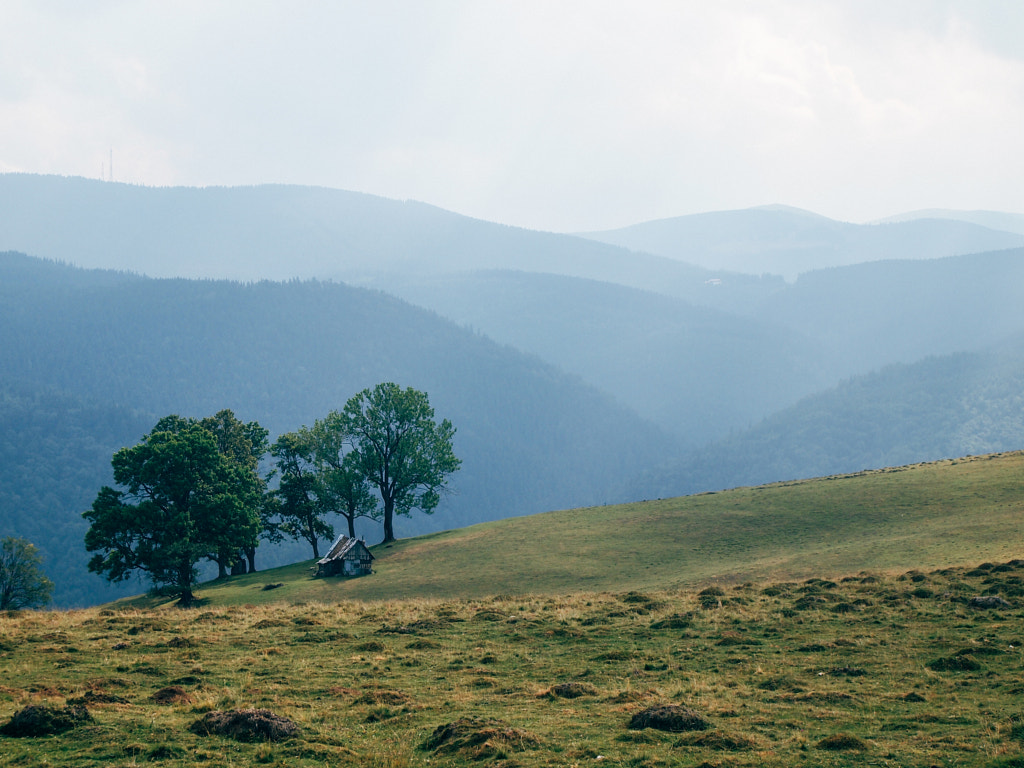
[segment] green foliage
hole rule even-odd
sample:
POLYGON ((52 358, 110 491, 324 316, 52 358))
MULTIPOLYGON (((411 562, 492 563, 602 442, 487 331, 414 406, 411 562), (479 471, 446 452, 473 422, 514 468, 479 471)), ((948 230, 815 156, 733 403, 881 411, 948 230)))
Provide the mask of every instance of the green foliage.
POLYGON ((381 498, 385 542, 394 541, 393 518, 394 514, 409 515, 414 508, 431 515, 446 487, 448 475, 458 470, 461 465, 453 450, 454 426, 446 419, 436 422, 426 394, 409 387, 404 390, 394 383, 387 382, 361 392, 349 400, 340 416, 341 430, 353 440, 353 466, 377 488, 381 498))
POLYGON ((245 462, 240 463, 232 452, 221 453, 216 435, 201 422, 170 415, 160 420, 139 445, 117 451, 112 460, 115 482, 126 490, 103 487, 85 517, 91 524, 85 536, 86 550, 99 552, 89 561, 89 569, 114 581, 124 580, 137 571, 146 572, 155 586, 172 585, 185 603, 190 601, 197 575, 195 566, 201 559, 254 546, 260 529, 259 510, 262 504, 262 482, 248 457, 253 446, 240 449, 245 462))
POLYGON ((274 512, 280 520, 278 527, 282 534, 297 540, 302 539, 311 545, 314 559, 320 557, 318 542, 322 538, 333 537, 333 527, 323 520, 324 508, 322 502, 321 483, 315 462, 315 448, 310 430, 302 428, 297 431, 281 434, 271 448, 271 454, 275 459, 279 482, 272 494, 274 501, 274 512))
POLYGON ((11 610, 40 607, 50 602, 54 584, 42 571, 42 558, 36 547, 27 540, 8 536, 0 540, 0 610, 11 610))

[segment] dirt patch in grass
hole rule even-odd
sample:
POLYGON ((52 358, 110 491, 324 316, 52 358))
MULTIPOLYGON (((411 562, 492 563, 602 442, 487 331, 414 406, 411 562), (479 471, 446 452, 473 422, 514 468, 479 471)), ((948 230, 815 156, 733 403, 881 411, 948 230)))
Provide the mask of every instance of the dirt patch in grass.
POLYGON ((681 614, 677 613, 654 622, 650 624, 650 629, 687 629, 692 626, 693 622, 692 613, 681 614))
POLYGON ((969 604, 972 608, 984 610, 988 609, 1003 610, 1013 608, 1012 604, 1006 600, 996 595, 987 595, 983 596, 978 596, 971 598, 969 604))
POLYGON ((768 678, 757 685, 758 689, 769 691, 787 691, 797 693, 802 692, 803 688, 793 677, 786 676, 768 678))
POLYGON ((541 694, 542 697, 570 699, 573 699, 585 696, 594 696, 598 695, 598 691, 596 687, 591 684, 583 682, 567 682, 553 685, 548 690, 541 694))
POLYGON ((791 700, 799 702, 812 702, 832 704, 837 704, 850 703, 854 701, 854 696, 846 693, 834 691, 828 691, 824 692, 818 691, 814 691, 793 696, 791 700))
POLYGON ((728 751, 733 752, 750 750, 756 748, 756 743, 751 739, 744 736, 718 731, 709 731, 698 733, 690 734, 680 738, 673 746, 678 747, 694 747, 722 751, 728 751))
POLYGON ((654 690, 646 690, 642 691, 629 689, 618 693, 605 700, 610 703, 623 704, 634 703, 659 698, 660 694, 654 690))
POLYGON ((830 751, 866 751, 868 748, 868 744, 857 736, 846 733, 839 733, 821 739, 815 746, 819 749, 830 751))
POLYGON ((38 737, 59 734, 94 720, 84 706, 68 706, 61 708, 44 705, 31 705, 15 713, 9 722, 0 728, 0 734, 12 737, 38 737))
POLYGON ((192 697, 183 687, 176 685, 166 687, 162 688, 154 693, 151 698, 154 703, 161 705, 185 704, 192 702, 192 697))
POLYGON ((355 701, 355 704, 390 705, 393 706, 406 704, 411 701, 411 697, 402 691, 386 689, 372 689, 364 691, 355 701))
POLYGON ((123 697, 103 691, 97 691, 89 690, 79 697, 72 698, 67 701, 68 705, 77 706, 88 706, 110 704, 120 704, 129 702, 123 697))
POLYGON ((387 646, 383 643, 379 641, 368 641, 356 645, 354 650, 366 652, 383 652, 388 650, 387 646))
POLYGON ((495 610, 484 609, 476 612, 473 617, 473 620, 478 621, 485 621, 492 622, 503 621, 509 617, 506 614, 495 610))
POLYGON ((627 661, 633 659, 635 654, 633 652, 622 650, 612 650, 593 657, 593 660, 598 661, 627 661))
POLYGON ((172 744, 161 744, 151 749, 147 754, 147 761, 154 762, 169 760, 182 760, 186 758, 187 753, 182 747, 172 744))
POLYGON ((291 720, 264 709, 245 709, 239 710, 209 712, 190 726, 189 730, 199 736, 218 735, 244 742, 269 741, 281 741, 294 737, 299 731, 298 726, 291 720))
POLYGON ((407 644, 405 648, 412 650, 421 650, 436 649, 441 647, 440 644, 425 638, 420 638, 407 644))
POLYGON ((493 759, 507 757, 508 752, 517 752, 539 747, 542 743, 541 739, 530 732, 512 727, 499 720, 469 717, 459 719, 437 727, 429 737, 421 743, 420 749, 438 754, 457 754, 475 760, 493 759))
POLYGON ((955 656, 940 658, 926 664, 929 669, 939 672, 963 672, 978 671, 982 669, 981 664, 968 655, 957 655, 955 656))
POLYGON ((678 705, 661 705, 648 708, 636 714, 632 717, 628 726, 630 730, 639 730, 649 728, 670 732, 703 731, 711 728, 711 723, 701 714, 691 709, 678 705))

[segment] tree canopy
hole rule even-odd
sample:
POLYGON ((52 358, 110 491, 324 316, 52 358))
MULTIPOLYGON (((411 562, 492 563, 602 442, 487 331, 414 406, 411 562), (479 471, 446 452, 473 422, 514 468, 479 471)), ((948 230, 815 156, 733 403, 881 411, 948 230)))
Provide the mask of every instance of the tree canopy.
POLYGON ((239 462, 231 451, 220 452, 217 435, 202 422, 170 415, 161 420, 139 445, 119 450, 112 458, 114 481, 125 490, 103 486, 85 517, 91 524, 85 536, 86 550, 98 553, 89 561, 89 569, 113 581, 123 581, 137 571, 147 574, 155 586, 171 586, 185 604, 193 600, 192 587, 197 578, 196 565, 203 558, 216 559, 221 553, 236 552, 255 545, 259 533, 262 483, 252 461, 239 462))
POLYGON ((403 389, 390 381, 358 393, 347 402, 342 412, 327 417, 338 422, 338 430, 352 442, 352 466, 376 488, 381 498, 384 542, 394 541, 393 519, 395 514, 408 515, 416 508, 428 515, 433 512, 447 486, 447 477, 461 466, 461 461, 453 452, 454 426, 446 419, 436 422, 426 393, 408 387, 403 389))
POLYGON ((333 536, 333 527, 323 520, 322 486, 315 461, 315 449, 310 429, 303 427, 296 431, 283 434, 274 442, 271 452, 275 459, 279 476, 278 486, 272 494, 274 509, 280 520, 276 525, 282 534, 296 540, 300 539, 311 544, 313 558, 320 558, 319 538, 333 536))

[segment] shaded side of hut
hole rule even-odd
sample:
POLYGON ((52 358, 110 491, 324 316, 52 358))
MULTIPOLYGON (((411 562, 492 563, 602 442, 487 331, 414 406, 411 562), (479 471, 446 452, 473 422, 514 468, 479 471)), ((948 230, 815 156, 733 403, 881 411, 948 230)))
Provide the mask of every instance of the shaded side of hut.
POLYGON ((343 534, 332 544, 329 552, 316 563, 316 576, 360 576, 372 574, 372 562, 374 558, 362 540, 351 538, 343 534))

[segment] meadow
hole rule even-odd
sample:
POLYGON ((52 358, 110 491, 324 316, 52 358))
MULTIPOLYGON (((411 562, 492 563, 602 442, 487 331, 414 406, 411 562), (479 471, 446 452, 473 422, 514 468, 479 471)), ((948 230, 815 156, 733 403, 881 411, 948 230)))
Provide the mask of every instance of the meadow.
POLYGON ((84 610, 0 614, 0 767, 5 766, 419 766, 748 766, 1024 766, 1024 564, 1020 552, 1022 454, 1008 454, 617 507, 550 513, 399 542, 392 549, 377 549, 376 574, 354 580, 312 579, 307 563, 203 585, 200 606, 181 610, 163 598, 147 597, 84 610), (258 709, 295 728, 279 740, 209 733, 213 713, 258 709), (26 707, 79 719, 50 735, 3 735, 26 707))
POLYGON ((28 705, 83 706, 92 719, 58 735, 30 738, 0 737, 0 766, 259 765, 284 766, 612 765, 633 767, 769 765, 1024 766, 1024 679, 1022 675, 1024 560, 972 568, 888 575, 864 573, 834 581, 821 579, 685 591, 604 593, 434 601, 288 603, 175 610, 104 609, 10 614, 0 618, 0 722, 28 705), (247 742, 189 731, 207 712, 263 708, 296 724, 297 734, 285 740, 247 742), (633 717, 655 705, 679 705, 700 715, 704 730, 675 732, 629 726, 633 717), (973 607, 973 597, 999 595, 995 608, 973 607))

